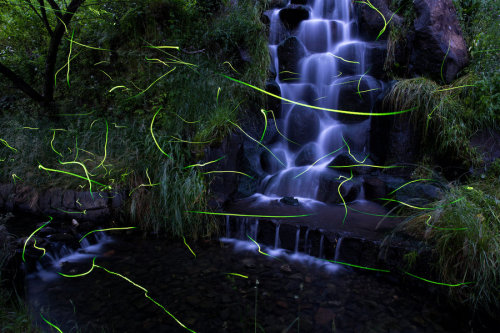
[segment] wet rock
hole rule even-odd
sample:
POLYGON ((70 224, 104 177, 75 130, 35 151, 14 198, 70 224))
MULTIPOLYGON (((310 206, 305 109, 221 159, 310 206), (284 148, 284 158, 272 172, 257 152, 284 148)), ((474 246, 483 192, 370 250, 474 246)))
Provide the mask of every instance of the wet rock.
POLYGON ((286 161, 284 152, 275 152, 276 157, 266 150, 264 150, 260 155, 260 164, 263 170, 264 171, 270 174, 273 174, 284 168, 283 164, 280 163, 280 161, 286 161), (275 158, 278 157, 279 161, 275 158))
POLYGON ((365 177, 363 183, 365 194, 366 199, 369 199, 384 198, 388 192, 386 188, 386 183, 379 178, 375 177, 365 177))
POLYGON ((290 5, 289 7, 281 9, 279 13, 280 18, 283 23, 287 29, 292 30, 296 28, 301 22, 309 18, 309 12, 308 7, 301 5, 290 5))
POLYGON ((76 240, 74 236, 68 233, 58 233, 50 236, 50 241, 55 242, 70 242, 76 240))
POLYGON ((288 0, 270 0, 269 3, 269 8, 281 8, 286 6, 288 2, 288 0))
POLYGON ((282 198, 281 197, 280 202, 286 205, 295 206, 299 206, 299 200, 293 197, 288 197, 286 196, 282 198))
MULTIPOLYGON (((337 88, 339 89, 338 96, 338 109, 343 110, 367 113, 372 112, 372 106, 380 92, 381 87, 379 83, 370 76, 367 75, 363 76, 354 76, 339 80, 342 84, 337 88), (353 82, 347 82, 349 81, 355 81, 353 82)), ((338 116, 340 121, 350 123, 362 121, 368 119, 368 116, 354 115, 339 113, 338 116)))
POLYGON ((75 196, 75 203, 77 199, 80 203, 82 205, 78 207, 81 210, 87 210, 100 209, 107 208, 108 204, 108 197, 109 197, 108 193, 102 192, 92 192, 92 194, 86 190, 85 192, 77 192, 75 196))
POLYGON ((330 162, 329 166, 340 171, 349 172, 347 171, 352 170, 354 174, 361 175, 365 175, 371 172, 372 168, 365 166, 359 166, 348 168, 343 168, 344 166, 364 164, 369 165, 373 165, 373 161, 372 161, 364 155, 359 153, 353 152, 352 151, 350 155, 348 152, 343 152, 337 156, 332 162, 330 162), (343 167, 341 168, 334 168, 336 167, 343 167))
POLYGON ((280 80, 296 78, 297 74, 293 74, 299 72, 299 61, 305 56, 306 52, 304 45, 299 41, 297 37, 293 36, 288 38, 279 44, 277 52, 279 61, 279 76, 280 80))
MULTIPOLYGON (((375 40, 385 25, 383 18, 379 13, 363 3, 355 3, 354 6, 358 15, 361 35, 364 39, 375 40)), ((387 22, 392 17, 391 23, 400 26, 403 22, 403 18, 392 12, 388 6, 392 0, 372 0, 371 3, 383 14, 387 22)), ((385 32, 378 39, 386 39, 391 26, 387 26, 385 32)))
POLYGON ((62 201, 62 207, 66 210, 72 210, 77 209, 76 204, 75 192, 71 190, 66 190, 65 192, 64 190, 62 201))
MULTIPOLYGON (((319 131, 320 123, 318 113, 313 110, 312 109, 296 105, 291 109, 289 116, 285 136, 291 140, 296 142, 300 144, 305 144, 316 139, 317 135, 319 131)), ((290 143, 290 148, 296 149, 297 145, 290 143)))
POLYGON ((290 2, 291 4, 302 5, 306 5, 308 1, 309 0, 291 0, 290 2))
POLYGON ((366 43, 365 62, 371 65, 370 70, 367 74, 371 76, 381 80, 386 79, 387 76, 384 70, 384 65, 387 53, 387 41, 377 41, 379 42, 366 43))
POLYGON ((361 184, 357 181, 353 179, 344 183, 345 179, 338 179, 338 176, 334 173, 323 173, 320 177, 318 192, 317 196, 317 200, 322 201, 326 203, 335 204, 343 203, 342 198, 343 198, 345 202, 349 202, 355 200, 359 193, 361 189, 361 184), (338 191, 341 184, 340 190, 341 198, 338 191))
POLYGON ((316 147, 314 143, 309 143, 303 147, 297 156, 295 160, 295 165, 298 166, 303 166, 310 165, 315 162, 316 158, 316 147))
MULTIPOLYGON (((281 100, 277 98, 267 95, 266 96, 266 104, 267 110, 272 110, 274 114, 276 119, 281 117, 281 100)), ((279 85, 274 80, 272 81, 267 81, 266 83, 265 90, 268 92, 278 96, 281 96, 281 91, 279 85)), ((269 119, 272 119, 272 115, 269 114, 269 119)))
POLYGON ((442 75, 446 83, 449 83, 457 77, 458 72, 468 64, 468 54, 467 49, 452 0, 414 0, 414 6, 417 16, 414 23, 415 35, 413 49, 413 53, 411 57, 412 64, 417 72, 423 74, 428 74, 435 79, 439 79, 441 75, 441 67, 444 59, 442 75))

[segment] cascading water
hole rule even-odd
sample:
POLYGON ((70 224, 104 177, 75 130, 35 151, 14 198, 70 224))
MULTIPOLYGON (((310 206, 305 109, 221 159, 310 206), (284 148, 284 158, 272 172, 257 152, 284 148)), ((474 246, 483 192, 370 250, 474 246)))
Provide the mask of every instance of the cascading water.
MULTIPOLYGON (((292 3, 304 3, 300 1, 293 1, 284 9, 274 9, 268 12, 270 23, 269 49, 271 58, 271 68, 282 97, 299 103, 330 109, 370 113, 376 98, 383 87, 383 83, 370 76, 373 43, 364 42, 357 39, 357 24, 353 17, 351 0, 308 0, 306 6, 299 6, 292 3), (300 15, 306 15, 307 10, 309 18, 293 26, 289 21, 300 15), (286 15, 281 11, 288 10, 286 15), (293 56, 298 58, 294 63, 293 56)), ((368 134, 370 127, 370 117, 315 109, 292 103, 281 102, 281 115, 276 124, 284 135, 276 135, 269 145, 277 158, 273 160, 269 155, 267 166, 262 168, 269 173, 261 183, 261 193, 270 196, 293 196, 301 198, 310 198, 323 201, 327 195, 322 187, 325 179, 333 179, 346 174, 329 167, 335 158, 349 147, 349 152, 360 163, 369 152, 368 134)), ((356 194, 355 199, 362 199, 362 189, 356 194)))

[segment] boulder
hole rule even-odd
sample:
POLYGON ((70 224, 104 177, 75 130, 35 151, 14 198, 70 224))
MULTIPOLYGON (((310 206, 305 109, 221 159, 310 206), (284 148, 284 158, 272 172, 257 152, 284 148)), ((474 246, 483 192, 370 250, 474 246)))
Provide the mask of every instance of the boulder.
MULTIPOLYGON (((384 20, 378 12, 367 5, 362 3, 355 3, 354 5, 357 15, 358 15, 359 29, 361 33, 361 37, 368 40, 375 40, 384 26, 384 20)), ((390 23, 397 25, 401 25, 403 23, 403 19, 399 16, 391 11, 388 6, 392 0, 372 0, 370 1, 384 16, 387 23, 390 19, 391 20, 387 26, 385 32, 378 39, 386 39, 390 28, 390 23)))
POLYGON ((332 172, 325 172, 320 175, 319 186, 318 191, 316 199, 323 202, 331 204, 339 204, 343 203, 342 198, 346 202, 350 202, 355 200, 360 192, 361 188, 361 184, 353 179, 346 182, 344 178, 339 179, 336 173, 332 172), (340 193, 343 197, 341 198, 338 191, 339 185, 344 182, 340 188, 340 193))
POLYGON ((288 38, 282 42, 278 46, 279 73, 279 77, 281 80, 285 79, 296 78, 297 75, 292 73, 299 73, 299 61, 305 56, 306 52, 304 45, 299 41, 297 37, 293 36, 288 38))
POLYGON ((295 166, 303 166, 310 165, 316 161, 316 145, 313 143, 309 143, 302 148, 295 160, 295 166))
POLYGON ((374 199, 380 198, 384 198, 387 194, 387 190, 386 185, 384 181, 377 177, 366 177, 364 178, 363 187, 364 185, 365 198, 369 200, 374 199))
MULTIPOLYGON (((337 86, 338 92, 338 99, 337 103, 338 109, 342 110, 360 112, 370 113, 375 100, 380 93, 380 84, 370 76, 366 75, 362 77, 357 76, 346 77, 345 79, 338 80, 339 85, 337 86)), ((352 123, 366 120, 368 116, 346 114, 340 113, 336 116, 344 123, 352 123)))
POLYGON ((449 83, 457 77, 458 72, 468 64, 468 54, 467 49, 452 0, 414 0, 414 5, 417 17, 414 23, 415 37, 413 43, 413 51, 411 57, 411 62, 416 72, 420 74, 427 74, 436 79, 443 78, 446 83, 449 83))
POLYGON ((309 12, 308 7, 301 5, 290 5, 289 7, 281 9, 279 13, 280 18, 283 23, 287 29, 292 30, 296 28, 301 22, 309 18, 309 12))
MULTIPOLYGON (((290 111, 287 123, 285 136, 296 143, 304 144, 315 140, 319 132, 320 126, 319 117, 317 111, 299 105, 295 105, 290 111)), ((295 150, 298 146, 290 142, 289 147, 295 150)))
MULTIPOLYGON (((272 110, 275 116, 275 118, 280 118, 281 116, 281 100, 277 98, 273 97, 269 95, 266 95, 266 106, 267 110, 272 110)), ((274 81, 267 81, 265 86, 265 90, 268 92, 278 96, 281 96, 281 90, 279 85, 273 80, 274 81)), ((270 117, 272 120, 272 115, 271 117, 270 117)))

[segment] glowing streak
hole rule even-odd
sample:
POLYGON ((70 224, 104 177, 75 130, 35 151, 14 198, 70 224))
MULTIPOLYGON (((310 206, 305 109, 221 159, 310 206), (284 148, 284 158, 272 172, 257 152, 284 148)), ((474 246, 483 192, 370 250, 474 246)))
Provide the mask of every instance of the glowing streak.
POLYGON ((86 178, 89 184, 89 190, 92 200, 93 198, 92 187, 92 182, 89 176, 89 173, 87 169, 83 163, 75 161, 63 162, 59 161, 60 164, 64 165, 71 164, 75 164, 80 165, 83 169, 86 175, 86 178))
MULTIPOLYGON (((339 184, 338 188, 338 192, 341 199, 345 208, 345 212, 342 223, 343 225, 345 221, 348 213, 347 206, 347 205, 340 191, 341 186, 346 182, 352 179, 353 178, 353 174, 351 169, 351 175, 350 177, 345 179, 344 181, 339 184)), ((339 178, 340 180, 340 177, 339 178)))
POLYGON ((405 186, 410 185, 408 184, 420 181, 432 181, 432 179, 415 179, 417 180, 413 180, 402 185, 389 193, 387 194, 390 195, 397 191, 405 186))
POLYGON ((36 244, 36 239, 34 239, 34 242, 33 247, 36 249, 43 251, 43 253, 41 257, 40 258, 44 256, 46 253, 46 249, 44 248, 38 247, 36 244))
POLYGON ((105 140, 104 150, 104 154, 103 158, 101 162, 95 169, 99 168, 102 164, 103 168, 104 166, 103 164, 107 156, 107 152, 108 134, 109 130, 107 120, 105 120, 106 129, 105 140))
POLYGON ((62 23, 65 28, 65 32, 68 33, 67 25, 65 23, 57 14, 56 17, 56 18, 62 23))
POLYGON ((260 110, 264 117, 265 121, 265 126, 261 137, 260 142, 262 142, 266 132, 267 128, 267 124, 268 124, 266 112, 264 109, 262 109, 260 110))
POLYGON ((228 275, 232 275, 244 278, 248 278, 248 276, 236 273, 227 273, 228 275))
POLYGON ((99 229, 91 231, 85 234, 79 241, 80 242, 89 235, 96 232, 101 232, 113 230, 127 230, 137 228, 135 227, 119 227, 117 228, 113 228, 99 229))
POLYGON ((331 260, 323 259, 319 259, 322 260, 327 261, 333 263, 349 266, 363 269, 375 271, 385 272, 389 273, 391 271, 389 270, 373 268, 362 266, 357 265, 348 263, 331 260))
POLYGON ((408 207, 421 210, 434 210, 437 208, 432 208, 420 207, 414 206, 404 202, 393 199, 381 198, 378 199, 380 200, 391 201, 396 202, 408 207))
POLYGON ((162 49, 174 49, 179 50, 179 47, 177 46, 145 46, 149 48, 162 49))
MULTIPOLYGON (((106 51, 112 51, 109 49, 105 49, 91 46, 80 43, 73 40, 72 43, 76 44, 83 47, 95 50, 106 51)), ((67 40, 69 40, 68 38, 67 40)))
POLYGON ((320 107, 299 102, 290 100, 266 91, 250 84, 222 74, 220 75, 230 80, 244 85, 268 95, 289 103, 313 109, 321 110, 329 112, 333 112, 347 114, 355 115, 376 116, 380 116, 393 115, 400 114, 412 111, 417 108, 415 107, 406 110, 402 110, 393 112, 373 113, 350 111, 340 110, 320 107))
POLYGON ((261 146, 269 152, 272 156, 276 158, 279 163, 283 166, 286 167, 286 166, 273 152, 260 142, 256 140, 249 135, 240 127, 236 124, 228 120, 229 124, 230 123, 242 131, 243 133, 244 134, 253 141, 260 145, 261 146))
POLYGON ((325 98, 328 96, 322 96, 324 97, 320 97, 314 100, 315 101, 317 101, 325 98))
POLYGON ((448 49, 447 50, 443 59, 441 66, 441 71, 440 69, 441 74, 441 78, 443 82, 445 82, 443 74, 443 69, 445 61, 445 59, 446 59, 450 49, 451 41, 449 41, 448 49))
POLYGON ((189 245, 187 243, 185 237, 183 237, 183 239, 184 243, 189 250, 193 255, 196 259, 196 255, 189 245))
POLYGON ((80 54, 81 52, 76 53, 73 57, 69 58, 68 62, 63 65, 54 75, 54 85, 57 86, 57 76, 59 72, 68 66, 69 62, 70 62, 80 54))
POLYGON ((103 63, 109 63, 109 61, 101 61, 94 64, 94 66, 96 66, 103 63))
POLYGON ((239 74, 241 74, 231 65, 232 64, 227 61, 226 61, 222 64, 228 64, 233 71, 239 74))
POLYGON ((169 136, 174 139, 176 140, 171 140, 168 142, 180 142, 192 144, 204 144, 212 142, 213 140, 201 142, 195 142, 184 140, 173 136, 169 136))
POLYGON ((143 90, 139 93, 133 96, 128 98, 129 99, 137 97, 143 94, 147 91, 155 84, 164 77, 172 72, 177 68, 175 66, 174 68, 164 74, 151 83, 147 88, 143 90))
POLYGON ((51 222, 53 218, 50 216, 49 215, 50 220, 46 222, 41 226, 34 231, 26 240, 24 244, 22 255, 22 258, 23 262, 26 262, 24 255, 25 255, 26 246, 28 242, 34 235, 37 232, 44 227, 49 223, 51 222))
POLYGON ((112 77, 104 71, 99 69, 99 71, 100 71, 104 74, 112 81, 113 81, 112 77))
POLYGON ((150 59, 150 58, 145 57, 146 60, 149 61, 156 61, 163 64, 165 66, 170 67, 170 65, 169 65, 163 61, 159 59, 155 58, 150 59))
POLYGON ((195 164, 184 167, 184 169, 194 167, 202 167, 212 163, 215 163, 224 158, 226 157, 224 156, 223 156, 219 158, 218 159, 201 164, 195 164))
POLYGON ((293 218, 304 217, 314 215, 312 214, 295 215, 287 216, 281 216, 261 215, 252 215, 246 214, 226 213, 208 212, 198 211, 185 211, 189 213, 194 213, 210 215, 216 215, 231 216, 250 217, 271 218, 293 218))
POLYGON ((73 29, 70 41, 69 51, 67 61, 67 75, 66 75, 68 87, 70 87, 69 79, 70 67, 70 60, 72 51, 73 41, 74 33, 74 29, 73 29))
POLYGON ((328 167, 335 168, 341 168, 360 167, 365 167, 380 168, 384 169, 397 168, 401 168, 404 166, 382 166, 363 164, 353 164, 353 165, 335 166, 330 166, 328 167))
POLYGON ((355 61, 353 61, 347 60, 341 57, 330 53, 331 56, 332 54, 332 56, 341 60, 345 62, 359 64, 359 62, 355 61))
MULTIPOLYGON (((367 74, 369 70, 366 71, 366 72, 361 75, 358 81, 357 88, 357 92, 360 98, 362 98, 361 95, 361 93, 359 89, 361 82, 362 78, 367 74)), ((371 90, 373 90, 372 88, 371 90)))
POLYGON ((202 173, 203 174, 222 173, 234 173, 243 175, 252 179, 254 179, 253 177, 245 173, 237 171, 211 171, 202 173))
POLYGON ((8 148, 15 152, 17 152, 17 149, 9 145, 7 141, 3 139, 0 139, 0 143, 1 142, 8 148))
POLYGON ((475 282, 467 282, 455 284, 450 284, 438 282, 433 281, 417 276, 412 274, 405 271, 402 271, 406 274, 421 280, 438 285, 442 285, 451 287, 455 287, 474 283, 475 282))
POLYGON ((63 209, 55 208, 58 210, 65 213, 70 214, 81 214, 86 215, 87 211, 86 210, 74 212, 62 210, 63 209))
POLYGON ((448 228, 436 227, 430 224, 429 223, 432 217, 433 216, 429 215, 427 221, 425 222, 427 226, 428 226, 435 229, 442 230, 465 230, 470 229, 466 227, 460 228, 448 228))
POLYGON ((125 89, 129 89, 125 86, 121 85, 117 86, 116 86, 110 89, 108 92, 109 93, 119 88, 125 89))
POLYGON ((221 90, 221 89, 222 88, 218 87, 216 98, 216 103, 218 104, 219 95, 221 90))
POLYGON ((48 321, 45 317, 44 318, 41 312, 40 314, 41 318, 49 325, 57 330, 58 332, 63 333, 61 329, 52 323, 48 321))
POLYGON ((402 216, 393 215, 389 215, 385 214, 386 215, 379 214, 369 213, 358 210, 353 208, 349 206, 347 206, 348 208, 356 212, 367 215, 380 217, 395 218, 401 218, 402 216))
POLYGON ((53 145, 53 142, 55 138, 55 135, 56 131, 53 131, 53 136, 51 141, 50 144, 53 151, 60 156, 63 157, 63 155, 56 150, 53 145))
POLYGON ((350 148, 348 144, 342 135, 342 139, 346 146, 347 146, 348 150, 348 154, 357 162, 361 164, 363 164, 365 162, 368 157, 368 154, 362 161, 358 161, 354 155, 352 155, 350 148))
POLYGON ((25 127, 21 127, 24 129, 34 130, 38 130, 39 128, 25 127))
POLYGON ((161 108, 161 106, 156 113, 154 115, 151 122, 150 129, 151 134, 154 141, 159 150, 165 155, 171 159, 173 159, 173 158, 163 151, 159 145, 154 135, 153 130, 153 125, 156 115, 160 112, 161 108))
MULTIPOLYGON (((375 10, 382 18, 384 22, 384 26, 379 33, 376 39, 377 40, 385 31, 388 23, 386 20, 384 15, 372 4, 371 4, 369 0, 365 1, 356 1, 354 2, 362 3, 367 5, 371 8, 375 10)), ((394 12, 393 15, 395 14, 394 12)), ((392 20, 392 15, 391 18, 392 20)))
POLYGON ((196 121, 188 121, 186 120, 176 113, 173 113, 184 122, 190 124, 198 123, 199 121, 200 120, 196 121))
POLYGON ((296 75, 300 75, 300 73, 299 73, 288 71, 284 70, 286 71, 283 71, 279 72, 279 74, 288 73, 296 75))
POLYGON ((197 333, 190 329, 183 324, 173 315, 160 304, 153 299, 148 295, 148 290, 134 282, 125 276, 115 272, 109 270, 104 267, 95 264, 96 257, 93 258, 92 266, 89 271, 81 274, 69 275, 58 272, 59 275, 70 278, 79 277, 90 274, 93 271, 94 267, 100 268, 110 274, 115 275, 125 280, 143 291, 146 298, 150 300, 155 304, 161 308, 181 326, 192 333, 197 333))
POLYGON ((258 252, 261 254, 268 256, 277 260, 281 261, 280 259, 276 257, 262 251, 260 245, 252 238, 247 234, 247 236, 252 242, 256 244, 258 248, 258 252))
POLYGON ((82 205, 79 201, 79 197, 75 202, 81 207, 82 205))
POLYGON ((12 174, 12 176, 14 184, 16 183, 16 179, 18 179, 22 181, 22 179, 15 174, 12 174))
POLYGON ((277 126, 277 122, 273 111, 271 110, 267 111, 270 112, 273 118, 276 129, 279 135, 281 136, 288 141, 299 146, 301 146, 300 144, 290 139, 289 139, 280 132, 277 126))
POLYGON ((376 90, 378 90, 381 88, 372 88, 374 89, 370 89, 356 92, 359 94, 368 92, 376 90))
POLYGON ((342 146, 334 151, 333 151, 322 157, 317 160, 313 163, 305 170, 294 177, 295 178, 296 178, 303 174, 312 168, 316 163, 330 155, 334 154, 335 153, 344 147, 344 145, 342 146))
POLYGON ((477 85, 461 85, 463 86, 459 86, 443 89, 441 89, 433 91, 433 92, 437 92, 446 91, 457 89, 465 87, 474 87, 477 85))
POLYGON ((127 128, 127 126, 120 126, 115 123, 111 123, 116 127, 114 128, 127 128))

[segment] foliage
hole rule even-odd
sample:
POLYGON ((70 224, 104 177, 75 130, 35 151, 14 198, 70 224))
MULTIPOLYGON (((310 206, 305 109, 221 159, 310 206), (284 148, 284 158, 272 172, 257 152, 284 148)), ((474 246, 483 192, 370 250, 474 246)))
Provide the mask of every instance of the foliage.
POLYGON ((422 142, 426 151, 431 151, 434 156, 457 156, 463 160, 474 160, 476 156, 469 146, 469 139, 476 129, 480 128, 487 119, 483 119, 471 113, 469 109, 465 108, 459 97, 468 95, 470 87, 456 88, 468 84, 475 79, 473 75, 467 75, 447 86, 439 86, 434 81, 421 77, 398 81, 384 99, 384 103, 395 110, 403 110, 411 108, 416 108, 412 113, 415 126, 421 130, 422 142))
POLYGON ((442 281, 451 284, 455 283, 474 282, 460 287, 450 288, 450 294, 456 301, 467 304, 477 311, 486 311, 491 315, 496 315, 500 309, 500 249, 500 173, 491 173, 488 179, 474 181, 466 185, 454 184, 442 199, 434 204, 435 209, 427 213, 415 215, 405 222, 404 228, 414 235, 422 237, 434 247, 437 257, 435 269, 442 281))

